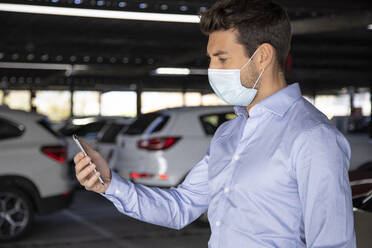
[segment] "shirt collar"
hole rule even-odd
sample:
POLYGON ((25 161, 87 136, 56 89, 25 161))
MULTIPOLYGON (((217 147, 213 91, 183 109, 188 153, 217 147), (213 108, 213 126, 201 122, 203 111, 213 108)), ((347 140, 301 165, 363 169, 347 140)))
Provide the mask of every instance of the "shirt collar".
MULTIPOLYGON (((281 89, 270 96, 265 98, 256 104, 251 108, 249 112, 249 116, 254 116, 263 111, 268 111, 277 115, 283 116, 292 105, 297 100, 302 96, 300 88, 298 83, 293 83, 282 89, 281 89)), ((245 106, 234 106, 235 113, 238 115, 242 115, 248 118, 248 114, 245 106)))

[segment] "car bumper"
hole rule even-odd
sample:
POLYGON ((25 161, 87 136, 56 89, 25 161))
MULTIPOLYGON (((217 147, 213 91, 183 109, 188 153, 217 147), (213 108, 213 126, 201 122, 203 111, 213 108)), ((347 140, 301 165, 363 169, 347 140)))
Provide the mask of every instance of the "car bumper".
POLYGON ((38 201, 38 213, 42 215, 44 214, 48 214, 62 209, 67 208, 71 205, 74 198, 74 191, 70 191, 72 192, 67 192, 61 195, 54 196, 42 198, 41 197, 38 201))

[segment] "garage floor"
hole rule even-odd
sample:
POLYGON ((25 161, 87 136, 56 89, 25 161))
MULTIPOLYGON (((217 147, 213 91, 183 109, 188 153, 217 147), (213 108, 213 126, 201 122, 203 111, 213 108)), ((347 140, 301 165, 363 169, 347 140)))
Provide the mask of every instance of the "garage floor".
MULTIPOLYGON (((207 247, 210 234, 209 228, 200 226, 194 223, 180 231, 172 230, 141 222, 125 216, 121 214, 115 209, 111 203, 99 195, 94 193, 83 191, 78 191, 73 204, 70 208, 47 216, 36 217, 34 225, 30 234, 21 241, 0 245, 0 247, 9 248, 42 248, 62 248, 66 247, 71 248, 77 247, 82 248, 112 248, 167 247, 176 247, 180 248, 189 247, 195 248, 202 247, 207 247)), ((372 247, 372 213, 355 212, 356 231, 358 240, 358 248, 368 248, 372 247)))

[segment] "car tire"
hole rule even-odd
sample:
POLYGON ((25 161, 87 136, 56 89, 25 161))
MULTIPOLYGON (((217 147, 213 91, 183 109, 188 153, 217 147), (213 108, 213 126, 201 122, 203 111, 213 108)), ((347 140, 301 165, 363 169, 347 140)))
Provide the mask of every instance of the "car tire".
POLYGON ((20 238, 26 234, 29 230, 31 226, 34 216, 34 210, 31 202, 28 196, 20 190, 12 188, 5 188, 0 190, 0 242, 7 242, 16 240, 20 238))

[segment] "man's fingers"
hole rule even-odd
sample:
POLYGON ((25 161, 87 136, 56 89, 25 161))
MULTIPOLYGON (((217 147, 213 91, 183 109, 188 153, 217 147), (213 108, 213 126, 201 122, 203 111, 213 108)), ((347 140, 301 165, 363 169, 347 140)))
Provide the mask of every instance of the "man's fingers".
POLYGON ((88 166, 81 171, 81 172, 76 175, 77 178, 80 183, 83 184, 83 181, 85 184, 86 177, 94 170, 95 166, 95 164, 90 165, 92 166, 88 166))
POLYGON ((75 155, 74 159, 74 163, 77 164, 79 163, 81 159, 83 159, 85 155, 84 154, 83 152, 79 152, 79 153, 75 155))
POLYGON ((88 189, 93 187, 96 183, 100 175, 100 174, 101 173, 97 172, 85 183, 85 188, 88 189))
POLYGON ((80 162, 75 165, 75 170, 77 175, 85 166, 87 166, 88 165, 91 160, 92 159, 88 156, 86 156, 86 157, 80 160, 80 162))

